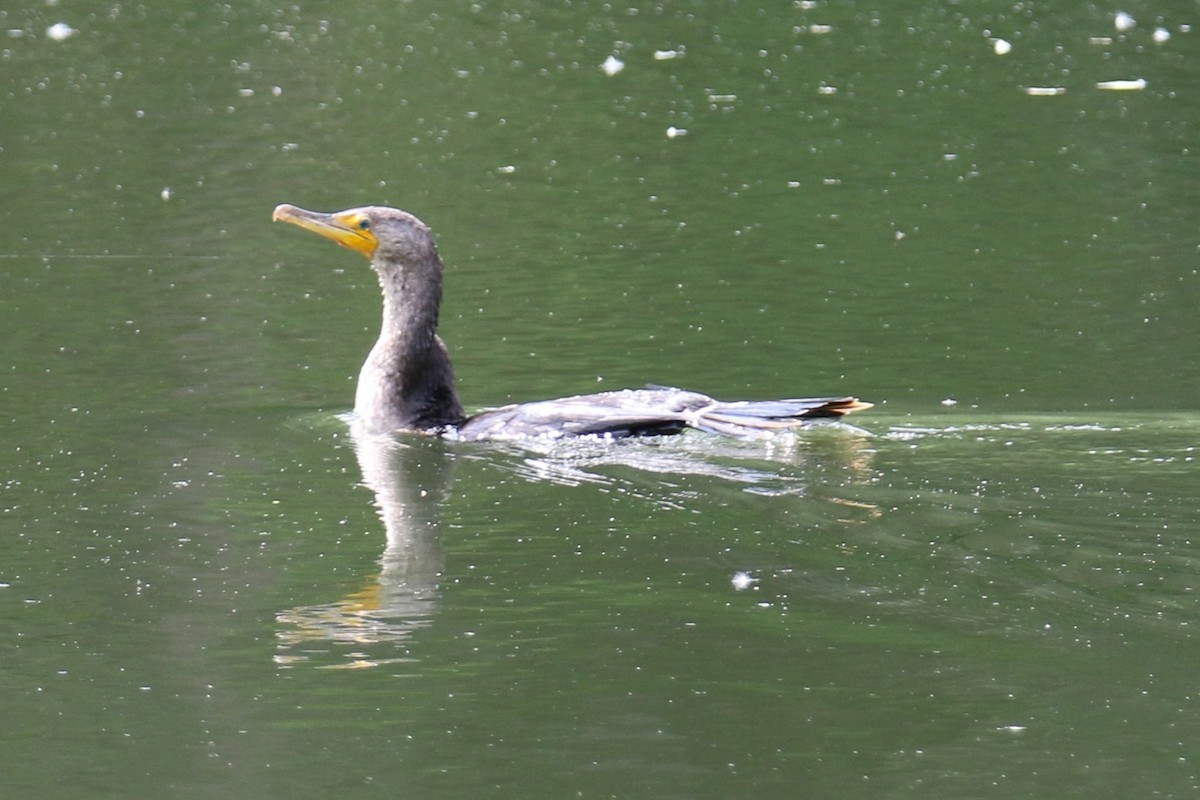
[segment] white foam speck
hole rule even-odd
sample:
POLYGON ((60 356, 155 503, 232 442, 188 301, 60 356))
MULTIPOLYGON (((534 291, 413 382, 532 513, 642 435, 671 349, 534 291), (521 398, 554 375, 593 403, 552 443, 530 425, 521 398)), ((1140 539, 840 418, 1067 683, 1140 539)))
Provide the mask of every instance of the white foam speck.
POLYGON ((79 32, 66 23, 60 22, 47 28, 46 32, 46 36, 53 41, 63 41, 75 35, 79 32))
POLYGON ((1066 93, 1066 87, 1026 87, 1024 91, 1027 95, 1034 96, 1054 96, 1061 95, 1066 93))
POLYGON ((611 77, 621 72, 625 66, 624 62, 610 54, 601 65, 601 68, 605 74, 611 77))
POLYGON ((1147 81, 1142 78, 1137 79, 1100 81, 1096 84, 1096 88, 1103 90, 1114 91, 1136 91, 1145 89, 1147 85, 1147 81))
POLYGON ((742 591, 752 586, 757 580, 749 573, 742 571, 738 571, 732 576, 731 583, 735 590, 742 591))

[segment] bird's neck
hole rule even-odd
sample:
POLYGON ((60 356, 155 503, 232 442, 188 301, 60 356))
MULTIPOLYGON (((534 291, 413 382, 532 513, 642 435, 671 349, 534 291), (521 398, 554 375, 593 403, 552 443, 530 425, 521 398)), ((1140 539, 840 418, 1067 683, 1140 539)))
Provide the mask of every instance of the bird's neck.
POLYGON ((375 430, 423 430, 458 424, 466 417, 456 395, 453 369, 446 348, 436 333, 442 290, 440 265, 430 265, 430 269, 421 273, 407 272, 397 275, 379 274, 383 297, 382 330, 361 371, 356 395, 355 414, 375 430))
POLYGON ((389 351, 408 360, 417 358, 431 347, 436 337, 442 290, 441 281, 412 281, 402 279, 395 282, 381 280, 383 299, 383 311, 382 326, 377 346, 386 345, 389 351))

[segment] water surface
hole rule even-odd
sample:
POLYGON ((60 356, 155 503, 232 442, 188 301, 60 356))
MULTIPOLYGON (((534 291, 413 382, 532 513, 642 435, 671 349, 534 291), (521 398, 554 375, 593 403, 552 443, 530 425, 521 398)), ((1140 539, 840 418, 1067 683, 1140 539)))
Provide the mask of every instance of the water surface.
POLYGON ((0 364, 0 625, 6 722, 0 740, 9 794, 41 797, 640 796, 1071 797, 1192 796, 1196 776, 1197 372, 1190 364, 1198 292, 1193 7, 1131 8, 1137 27, 1118 32, 1111 10, 827 3, 633 6, 581 2, 295 9, 256 4, 81 11, 60 5, 0 13, 5 134, 0 141, 0 261, 6 357, 0 364), (519 447, 357 436, 346 420, 358 366, 377 329, 378 289, 361 259, 268 218, 279 201, 328 210, 371 202, 409 207, 433 226, 448 266, 443 328, 471 407, 656 382, 737 398, 854 393, 878 405, 845 426, 757 444, 690 436, 664 441, 519 447), (1138 79, 1142 90, 1106 91, 1097 82, 1138 79), (46 31, 59 21, 76 32, 58 41, 46 31))

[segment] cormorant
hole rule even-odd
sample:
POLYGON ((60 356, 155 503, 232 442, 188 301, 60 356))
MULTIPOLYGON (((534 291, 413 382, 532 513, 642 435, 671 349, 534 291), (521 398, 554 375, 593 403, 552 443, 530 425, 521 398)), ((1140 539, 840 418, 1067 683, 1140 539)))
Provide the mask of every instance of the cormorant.
POLYGON ((379 205, 325 214, 285 204, 275 208, 272 219, 290 222, 367 256, 377 274, 384 297, 381 334, 362 367, 356 389, 355 415, 370 431, 418 431, 466 440, 595 435, 618 437, 679 433, 687 428, 744 437, 761 437, 779 430, 800 427, 815 419, 835 418, 872 406, 853 397, 813 398, 724 403, 702 394, 670 387, 614 391, 504 406, 468 416, 457 397, 453 368, 446 347, 436 332, 443 287, 443 266, 429 228, 411 213, 379 205))

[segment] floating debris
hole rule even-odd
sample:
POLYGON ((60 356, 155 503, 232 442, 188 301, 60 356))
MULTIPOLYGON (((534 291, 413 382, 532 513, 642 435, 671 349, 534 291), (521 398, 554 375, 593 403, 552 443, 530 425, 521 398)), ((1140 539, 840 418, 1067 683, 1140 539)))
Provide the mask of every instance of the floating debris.
POLYGON ((1027 95, 1034 96, 1050 96, 1063 95, 1067 91, 1065 87, 1026 87, 1024 91, 1027 95))
POLYGON ((80 32, 64 22, 59 22, 47 28, 46 32, 46 36, 53 41, 64 41, 80 32))
POLYGON ((996 55, 1007 55, 1012 51, 1013 47, 1010 42, 1002 38, 998 38, 993 43, 993 50, 996 55))
POLYGON ((737 94, 716 94, 709 91, 707 97, 708 101, 711 103, 732 103, 737 101, 737 94))
POLYGON ((947 407, 951 407, 955 406, 959 403, 956 399, 947 397, 941 401, 941 405, 947 407))
POLYGON ((512 174, 516 172, 516 168, 515 165, 505 165, 498 168, 497 172, 501 174, 512 174))
POLYGON ((165 187, 160 191, 160 196, 163 201, 169 201, 172 195, 172 191, 169 187, 165 187))
POLYGON ((1108 36, 1093 36, 1088 39, 1089 44, 1103 46, 1111 45, 1113 42, 1113 38, 1108 36))
POLYGON ((624 62, 610 54, 601 65, 602 72, 611 77, 621 72, 625 67, 624 62))
POLYGON ((1140 78, 1129 80, 1117 80, 1101 81, 1096 84, 1097 89, 1113 91, 1136 91, 1145 89, 1147 85, 1147 80, 1140 78))
POLYGON ((1152 34, 1153 41, 1158 44, 1166 43, 1171 37, 1170 32, 1165 28, 1161 27, 1157 27, 1152 34))
POLYGON ((659 61, 666 60, 670 60, 682 57, 684 54, 684 48, 680 47, 681 48, 674 49, 656 50, 653 55, 654 59, 659 61))
POLYGON ((827 24, 813 24, 808 27, 808 32, 817 35, 824 35, 832 32, 834 26, 827 24))
POLYGON ((1137 24, 1135 18, 1127 12, 1121 11, 1116 13, 1114 20, 1114 27, 1119 32, 1125 32, 1134 28, 1137 24))
POLYGON ((666 135, 668 139, 673 139, 687 135, 687 129, 678 128, 674 126, 669 126, 666 131, 666 135))

